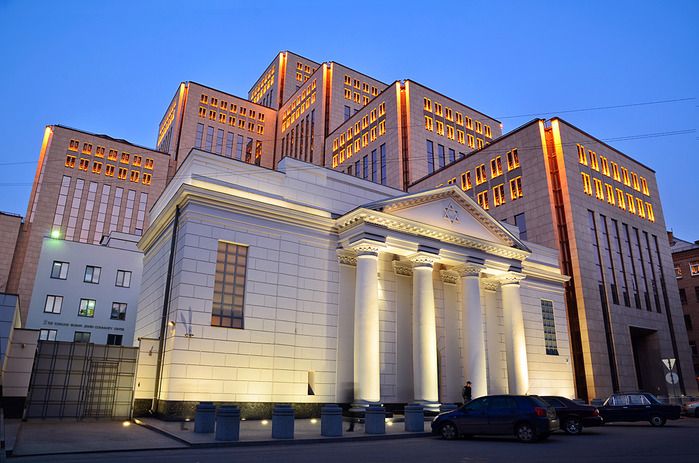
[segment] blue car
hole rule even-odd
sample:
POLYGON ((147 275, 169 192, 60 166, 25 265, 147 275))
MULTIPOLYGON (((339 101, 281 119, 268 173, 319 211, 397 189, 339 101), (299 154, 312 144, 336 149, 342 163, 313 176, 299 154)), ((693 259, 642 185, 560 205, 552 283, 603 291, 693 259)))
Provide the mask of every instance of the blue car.
POLYGON ((559 421, 554 408, 536 396, 498 395, 477 398, 455 410, 440 414, 432 421, 432 432, 446 439, 455 439, 459 437, 467 437, 475 435, 513 435, 521 442, 532 442, 545 439, 552 433, 559 429, 559 421))

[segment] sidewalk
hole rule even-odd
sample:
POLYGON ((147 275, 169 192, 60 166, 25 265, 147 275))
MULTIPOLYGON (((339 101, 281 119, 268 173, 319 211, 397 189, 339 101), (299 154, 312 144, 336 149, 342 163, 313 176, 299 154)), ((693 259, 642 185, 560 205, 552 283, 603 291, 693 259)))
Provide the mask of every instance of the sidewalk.
POLYGON ((194 426, 193 422, 184 423, 163 421, 153 418, 140 418, 135 421, 147 428, 160 432, 192 447, 205 447, 278 444, 334 442, 352 440, 398 439, 402 438, 425 437, 430 435, 430 421, 425 421, 424 432, 404 432, 404 422, 387 421, 386 426, 386 435, 365 434, 364 423, 355 424, 354 432, 347 432, 348 422, 343 422, 343 435, 339 437, 327 437, 321 436, 321 419, 296 419, 294 425, 294 439, 272 439, 272 420, 241 420, 239 441, 215 441, 215 433, 203 434, 193 432, 194 426))
POLYGON ((430 422, 425 420, 425 432, 404 432, 404 422, 386 422, 386 435, 365 434, 363 423, 355 424, 355 432, 345 432, 350 423, 343 422, 343 437, 322 437, 320 419, 295 419, 295 436, 293 440, 272 439, 272 420, 241 420, 240 441, 215 441, 215 433, 199 434, 193 432, 194 422, 175 422, 163 421, 153 418, 140 418, 130 422, 93 420, 33 420, 22 422, 15 420, 11 423, 6 423, 8 454, 12 456, 32 456, 69 453, 104 452, 139 450, 198 448, 237 446, 306 444, 310 443, 426 437, 430 435, 430 422))

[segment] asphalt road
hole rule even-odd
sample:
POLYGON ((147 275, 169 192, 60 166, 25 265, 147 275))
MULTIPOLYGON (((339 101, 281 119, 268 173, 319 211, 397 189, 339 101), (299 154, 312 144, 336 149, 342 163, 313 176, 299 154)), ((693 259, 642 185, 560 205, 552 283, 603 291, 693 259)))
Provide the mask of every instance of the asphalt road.
POLYGON ((163 451, 146 451, 8 458, 8 463, 51 462, 87 462, 98 461, 102 463, 165 462, 170 463, 263 462, 268 463, 295 462, 302 463, 331 461, 335 463, 379 462, 383 463, 434 462, 476 463, 495 462, 526 462, 606 463, 631 462, 636 463, 699 462, 699 419, 686 418, 656 429, 645 423, 607 425, 603 427, 586 429, 581 436, 554 435, 544 442, 532 444, 522 444, 510 438, 476 438, 467 440, 445 441, 438 438, 421 438, 321 444, 302 444, 210 449, 190 449, 163 451))

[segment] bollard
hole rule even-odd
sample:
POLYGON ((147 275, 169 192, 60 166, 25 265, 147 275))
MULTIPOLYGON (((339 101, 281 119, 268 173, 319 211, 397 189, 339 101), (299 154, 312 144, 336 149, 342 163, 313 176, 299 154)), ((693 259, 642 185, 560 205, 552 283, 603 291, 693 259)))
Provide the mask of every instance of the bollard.
POLYGON ((454 410, 458 408, 459 407, 455 404, 451 403, 446 403, 448 404, 444 404, 440 405, 439 410, 440 413, 448 412, 454 410))
POLYGON ((289 404, 276 404, 273 409, 272 420, 272 438, 277 439, 294 439, 294 408, 289 404))
POLYGON ((424 410, 422 405, 417 403, 413 403, 405 406, 404 412, 405 416, 405 432, 424 432, 424 410))
POLYGON ((385 434, 385 409, 381 406, 377 405, 373 405, 368 407, 365 412, 365 432, 368 434, 385 434))
POLYGON ((215 422, 215 410, 216 408, 212 402, 200 402, 196 407, 194 433, 210 433, 214 432, 215 422))
POLYGON ((240 409, 236 406, 220 406, 216 412, 216 419, 215 440, 220 441, 238 441, 240 432, 240 409))
POLYGON ((334 404, 327 404, 321 408, 321 435, 327 437, 337 437, 342 436, 342 408, 334 404))

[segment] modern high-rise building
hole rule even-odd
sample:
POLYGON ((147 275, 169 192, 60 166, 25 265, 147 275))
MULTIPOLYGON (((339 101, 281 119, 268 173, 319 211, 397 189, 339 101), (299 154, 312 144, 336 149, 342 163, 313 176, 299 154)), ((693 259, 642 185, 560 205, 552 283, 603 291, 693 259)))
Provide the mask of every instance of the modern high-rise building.
POLYGON ((310 77, 318 68, 319 64, 309 59, 288 51, 283 51, 277 55, 248 92, 248 100, 261 105, 275 109, 279 109, 310 77))
MULTIPOLYGON (((20 230, 6 292, 19 294, 22 321, 26 323, 28 310, 44 238, 51 237, 63 240, 97 244, 107 235, 115 231, 139 236, 148 224, 147 212, 165 187, 168 175, 170 155, 133 144, 123 140, 56 125, 46 126, 36 173, 25 218, 20 230)), ((80 308, 74 307, 76 313, 80 308)))
MULTIPOLYGON (((616 390, 642 389, 664 394, 671 390, 666 381, 662 359, 675 358, 681 393, 697 393, 692 364, 670 249, 666 237, 664 218, 654 171, 619 151, 559 118, 548 121, 534 120, 410 185, 409 191, 420 191, 444 184, 457 184, 495 218, 517 226, 523 239, 559 249, 562 271, 572 278, 566 285, 566 301, 577 392, 582 398, 602 398, 616 390)), ((434 140, 426 140, 421 161, 428 171, 435 163, 434 140)))
POLYGON ((687 331, 694 372, 699 382, 699 254, 699 241, 691 242, 680 239, 674 236, 672 232, 668 232, 670 247, 675 268, 675 274, 684 316, 685 327, 687 331))

